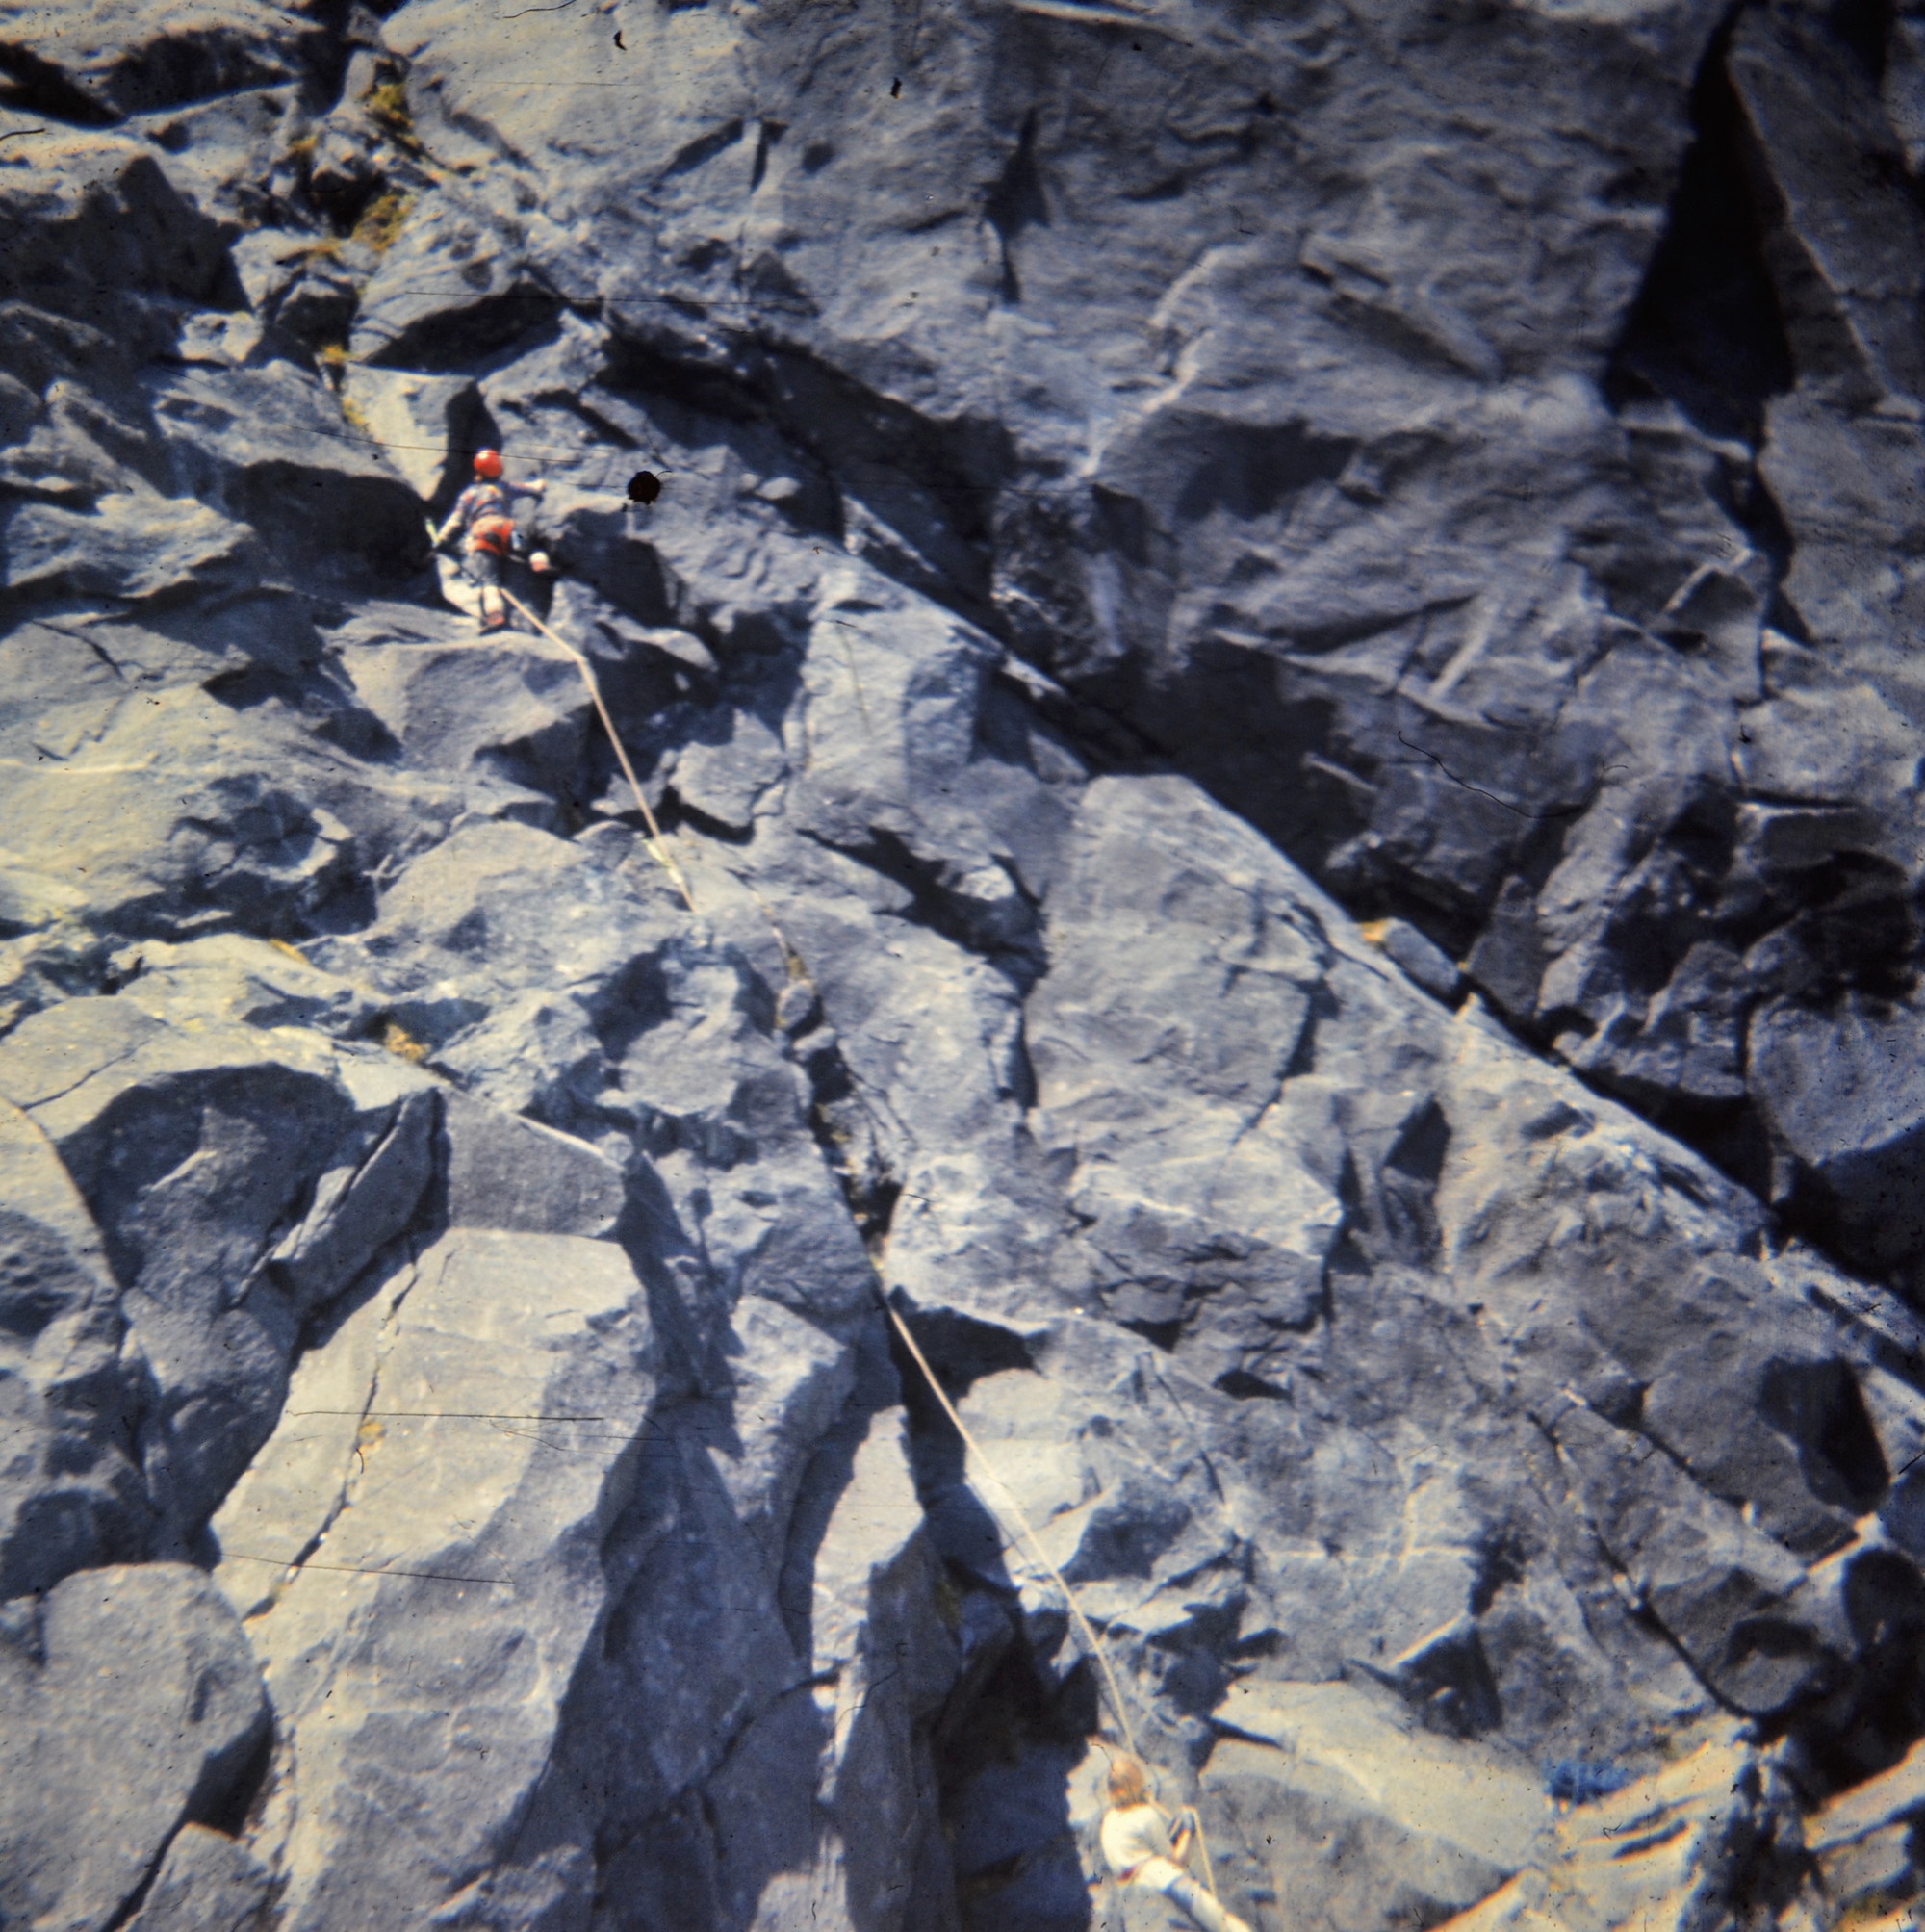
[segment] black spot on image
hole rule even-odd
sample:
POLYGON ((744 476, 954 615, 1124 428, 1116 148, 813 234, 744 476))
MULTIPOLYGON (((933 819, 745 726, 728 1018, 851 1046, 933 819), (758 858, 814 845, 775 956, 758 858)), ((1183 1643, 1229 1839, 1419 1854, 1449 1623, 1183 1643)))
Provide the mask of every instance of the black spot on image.
POLYGON ((902 86, 901 78, 897 77, 893 80, 889 96, 893 99, 900 97, 902 86))
POLYGON ((629 480, 627 486, 627 495, 631 502, 645 505, 654 503, 660 496, 662 487, 661 479, 652 472, 644 470, 636 473, 629 480))

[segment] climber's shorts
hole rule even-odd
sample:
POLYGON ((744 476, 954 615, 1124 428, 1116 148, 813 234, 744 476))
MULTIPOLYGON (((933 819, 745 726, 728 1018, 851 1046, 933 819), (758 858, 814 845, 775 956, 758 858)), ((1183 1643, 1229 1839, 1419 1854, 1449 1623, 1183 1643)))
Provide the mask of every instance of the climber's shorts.
POLYGON ((463 574, 474 583, 484 586, 500 587, 503 581, 503 559, 499 554, 488 550, 471 549, 464 552, 462 562, 463 574))

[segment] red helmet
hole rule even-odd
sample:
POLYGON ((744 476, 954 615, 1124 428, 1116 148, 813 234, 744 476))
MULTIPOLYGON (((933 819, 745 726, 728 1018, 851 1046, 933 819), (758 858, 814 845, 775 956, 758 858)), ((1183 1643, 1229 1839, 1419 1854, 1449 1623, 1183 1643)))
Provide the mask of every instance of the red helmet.
POLYGON ((499 479, 503 475, 503 461, 500 452, 492 449, 484 449, 477 451, 474 458, 474 471, 478 477, 489 480, 499 479))

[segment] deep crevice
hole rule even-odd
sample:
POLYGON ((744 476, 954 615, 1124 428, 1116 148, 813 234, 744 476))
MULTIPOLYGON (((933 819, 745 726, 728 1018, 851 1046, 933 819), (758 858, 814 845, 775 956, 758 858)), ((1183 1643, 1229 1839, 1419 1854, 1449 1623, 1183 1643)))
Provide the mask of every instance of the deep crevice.
POLYGON ((1759 222, 1747 182, 1742 144, 1747 139, 1737 99, 1724 66, 1736 17, 1735 10, 1715 35, 1701 63, 1689 103, 1696 136, 1684 157, 1664 231, 1604 378, 1605 399, 1619 408, 1642 392, 1665 396, 1709 436, 1738 438, 1755 450, 1762 440, 1764 404, 1792 386, 1796 372, 1777 292, 1766 264, 1759 222))

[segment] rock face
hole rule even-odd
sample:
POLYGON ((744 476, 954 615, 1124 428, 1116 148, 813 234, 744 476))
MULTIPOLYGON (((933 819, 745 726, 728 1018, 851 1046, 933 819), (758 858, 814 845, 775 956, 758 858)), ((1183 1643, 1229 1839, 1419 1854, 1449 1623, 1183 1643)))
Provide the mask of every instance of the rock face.
POLYGON ((68 1577, 39 1599, 13 1599, 7 1632, 4 1798, 0 1798, 0 1872, 9 1919, 59 1927, 101 1926, 117 1919, 183 1821, 218 1815, 267 1734, 268 1712, 257 1666, 236 1618, 203 1573, 187 1565, 158 1563, 88 1569, 68 1577))
POLYGON ((1260 1931, 1823 1929, 1913 1896, 1925 1692, 1925 1093, 1918 990, 1917 518, 1925 28, 1789 4, 1232 10, 1175 0, 946 0, 919 8, 689 5, 521 16, 450 4, 143 7, 0 9, 0 1919, 70 1931, 1062 1932, 1163 1911, 1099 1872, 1100 1775, 1125 1739, 1205 1824, 1217 1888, 1260 1931), (543 630, 481 638, 445 599, 425 538, 483 443, 503 448, 557 580, 510 581, 543 630))
POLYGON ((1758 1886, 1783 1920, 1813 1923, 1827 1904, 1807 1883, 1795 1804, 1778 1766, 1746 1748, 1729 1726, 1720 1726, 1673 1763, 1606 1797, 1570 1810, 1540 1835, 1524 1868, 1472 1911, 1449 1921, 1454 1932, 1551 1932, 1552 1927, 1604 1927, 1633 1923, 1694 1924, 1727 1914, 1734 1881, 1758 1886))

